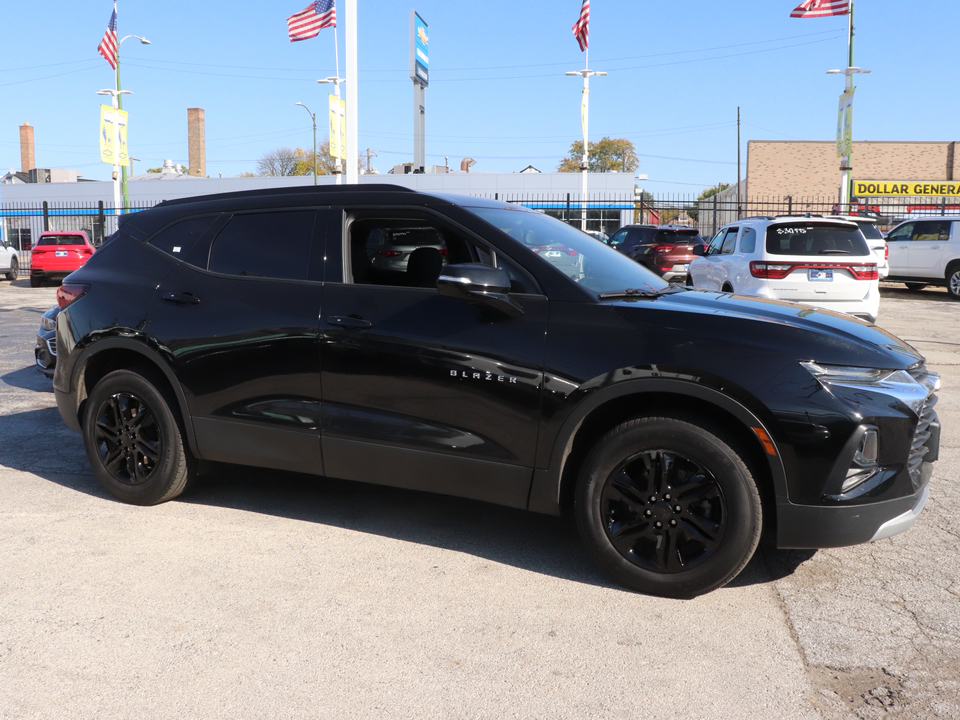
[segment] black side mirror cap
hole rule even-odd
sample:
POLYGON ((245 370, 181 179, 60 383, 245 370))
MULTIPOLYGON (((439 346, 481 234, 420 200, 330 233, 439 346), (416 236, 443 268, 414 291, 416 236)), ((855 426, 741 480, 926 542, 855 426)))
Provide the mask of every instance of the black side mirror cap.
POLYGON ((511 283, 507 274, 502 268, 496 268, 478 263, 451 264, 444 268, 436 283, 440 294, 488 307, 512 318, 523 316, 523 308, 508 295, 511 283))
POLYGON ((698 244, 695 244, 692 249, 692 253, 698 256, 702 256, 706 255, 706 246, 698 244))

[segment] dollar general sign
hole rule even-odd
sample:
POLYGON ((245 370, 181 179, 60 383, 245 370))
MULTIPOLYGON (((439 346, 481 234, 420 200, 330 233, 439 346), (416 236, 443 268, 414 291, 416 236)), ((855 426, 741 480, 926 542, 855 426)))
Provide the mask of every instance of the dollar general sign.
POLYGON ((960 197, 960 182, 924 181, 854 181, 854 195, 864 197, 905 196, 911 197, 920 196, 955 197, 960 197))

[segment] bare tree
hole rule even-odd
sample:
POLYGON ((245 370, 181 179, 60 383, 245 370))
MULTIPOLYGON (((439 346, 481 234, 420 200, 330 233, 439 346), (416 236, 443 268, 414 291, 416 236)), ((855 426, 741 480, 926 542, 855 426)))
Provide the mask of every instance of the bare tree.
POLYGON ((260 158, 257 163, 257 174, 261 176, 290 176, 295 174, 297 167, 298 159, 298 152, 290 148, 286 147, 269 152, 260 158))

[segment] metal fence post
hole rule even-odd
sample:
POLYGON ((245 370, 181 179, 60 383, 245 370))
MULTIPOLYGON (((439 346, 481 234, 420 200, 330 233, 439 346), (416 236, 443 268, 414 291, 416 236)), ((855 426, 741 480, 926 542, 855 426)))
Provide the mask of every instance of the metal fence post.
POLYGON ((43 217, 43 231, 45 232, 49 231, 49 210, 47 201, 43 201, 42 205, 43 217))

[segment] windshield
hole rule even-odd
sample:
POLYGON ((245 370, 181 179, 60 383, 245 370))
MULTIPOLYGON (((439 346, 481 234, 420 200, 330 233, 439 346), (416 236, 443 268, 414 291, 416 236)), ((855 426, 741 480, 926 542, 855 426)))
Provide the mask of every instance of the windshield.
POLYGON ((523 209, 474 207, 469 210, 516 240, 518 245, 530 253, 538 255, 579 284, 597 294, 612 293, 633 289, 649 292, 662 292, 669 285, 656 275, 621 253, 564 222, 537 212, 523 209))

